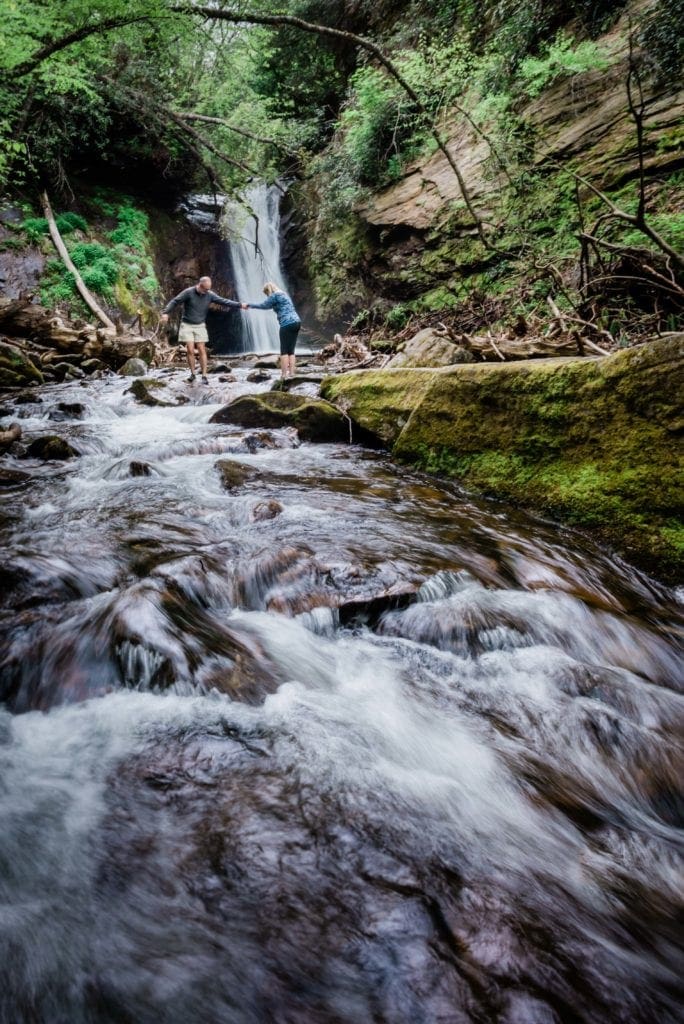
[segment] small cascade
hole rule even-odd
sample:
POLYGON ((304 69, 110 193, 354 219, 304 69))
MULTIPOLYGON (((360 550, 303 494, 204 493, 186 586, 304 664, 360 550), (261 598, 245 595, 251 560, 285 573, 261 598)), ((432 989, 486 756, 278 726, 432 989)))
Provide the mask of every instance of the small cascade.
MULTIPOLYGON (((243 192, 244 204, 225 202, 224 221, 228 231, 228 242, 233 269, 236 293, 241 301, 259 302, 264 298, 263 287, 266 281, 272 281, 286 289, 280 266, 280 202, 282 187, 277 184, 269 185, 261 181, 243 192)), ((279 350, 279 335, 276 317, 271 311, 247 311, 241 313, 243 332, 243 347, 245 351, 262 352, 279 350)))

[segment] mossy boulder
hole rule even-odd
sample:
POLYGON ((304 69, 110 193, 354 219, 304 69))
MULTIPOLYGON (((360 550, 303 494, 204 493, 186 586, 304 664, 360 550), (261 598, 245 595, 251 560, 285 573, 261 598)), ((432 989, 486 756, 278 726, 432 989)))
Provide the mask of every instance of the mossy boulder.
POLYGON ((345 415, 326 402, 283 392, 268 392, 263 394, 244 395, 218 410, 211 418, 210 422, 245 426, 274 428, 289 426, 295 427, 303 440, 321 442, 349 442, 349 422, 345 415))
POLYGON ((684 392, 684 335, 658 340, 599 359, 554 359, 498 364, 477 364, 437 370, 358 371, 325 381, 322 391, 329 399, 340 402, 353 420, 391 444, 394 455, 430 471, 446 474, 476 492, 493 495, 533 509, 547 511, 566 522, 588 528, 640 564, 670 579, 682 578, 684 566, 684 527, 681 521, 681 433, 684 423, 681 397, 684 392))
POLYGON ((64 439, 55 435, 47 435, 35 439, 28 447, 25 454, 27 458, 37 458, 45 461, 54 460, 64 461, 76 457, 80 456, 80 452, 77 450, 64 439))
POLYGON ((224 489, 230 491, 239 489, 249 482, 258 479, 260 475, 258 470, 251 466, 236 461, 225 459, 220 459, 215 464, 215 468, 218 472, 220 476, 222 485, 224 489))
POLYGON ((424 369, 396 370, 358 370, 325 379, 320 387, 322 396, 348 413, 353 422, 376 437, 385 445, 390 447, 395 443, 408 421, 414 409, 432 383, 436 371, 424 369))
POLYGON ((166 402, 157 398, 150 394, 150 390, 163 386, 160 382, 152 380, 136 379, 128 389, 128 393, 132 393, 138 403, 148 406, 172 407, 173 403, 166 402))
POLYGON ((19 346, 0 340, 0 388, 7 388, 22 387, 28 384, 36 384, 43 383, 43 375, 25 351, 19 346))

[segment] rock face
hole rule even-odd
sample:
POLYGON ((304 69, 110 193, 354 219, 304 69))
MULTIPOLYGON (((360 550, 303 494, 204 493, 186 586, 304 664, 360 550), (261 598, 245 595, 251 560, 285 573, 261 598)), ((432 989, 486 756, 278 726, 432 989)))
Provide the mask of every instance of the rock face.
POLYGON ((430 327, 420 331, 412 338, 408 340, 388 364, 388 368, 413 367, 434 367, 474 362, 476 358, 463 347, 456 345, 447 338, 440 335, 430 327))
POLYGON ((263 394, 242 396, 216 412, 209 422, 227 423, 252 427, 275 427, 294 426, 303 440, 323 442, 349 442, 350 433, 348 420, 341 412, 325 402, 280 392, 270 392, 263 394))
POLYGON ((684 571, 684 528, 681 521, 681 449, 678 460, 677 438, 684 426, 681 395, 684 391, 684 334, 628 349, 604 359, 551 359, 525 363, 477 364, 446 369, 361 371, 325 380, 322 394, 343 406, 356 423, 378 435, 398 457, 427 469, 454 477, 470 489, 552 513, 567 522, 586 527, 645 566, 674 579, 684 571))
POLYGON ((17 387, 43 382, 43 375, 26 353, 19 345, 14 345, 4 341, 0 341, 0 388, 17 387))

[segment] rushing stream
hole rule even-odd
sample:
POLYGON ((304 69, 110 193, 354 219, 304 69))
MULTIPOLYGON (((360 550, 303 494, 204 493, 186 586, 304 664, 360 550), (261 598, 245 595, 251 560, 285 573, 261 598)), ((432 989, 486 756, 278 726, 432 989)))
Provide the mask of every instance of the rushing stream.
POLYGON ((677 791, 681 770, 681 607, 673 594, 579 538, 393 465, 384 454, 345 446, 299 444, 288 430, 265 432, 208 424, 217 406, 249 388, 239 384, 188 387, 173 373, 162 397, 186 396, 190 403, 167 409, 137 406, 121 379, 48 388, 19 410, 25 438, 59 432, 83 454, 67 463, 5 459, 5 465, 31 474, 26 485, 5 491, 0 526, 3 541, 0 709, 0 1021, 4 1024, 597 1024, 666 1024, 678 1019, 682 898, 677 791), (259 472, 239 489, 225 490, 215 463, 238 459, 259 472))

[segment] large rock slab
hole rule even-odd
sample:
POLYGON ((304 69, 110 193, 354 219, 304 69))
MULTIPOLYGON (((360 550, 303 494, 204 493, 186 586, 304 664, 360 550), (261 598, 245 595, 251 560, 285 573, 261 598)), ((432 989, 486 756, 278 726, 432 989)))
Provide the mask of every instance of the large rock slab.
POLYGON ((303 440, 321 442, 348 442, 350 438, 349 422, 345 415, 327 402, 281 392, 269 392, 262 394, 243 395, 217 411, 211 418, 210 422, 240 425, 250 427, 295 427, 303 440))
POLYGON ((628 349, 602 359, 542 359, 528 362, 466 365, 432 370, 359 371, 324 381, 323 395, 341 404, 356 423, 387 441, 396 457, 459 480, 467 488, 552 514, 566 522, 587 528, 645 567, 673 580, 684 576, 684 526, 681 521, 682 433, 684 426, 684 334, 628 349))

